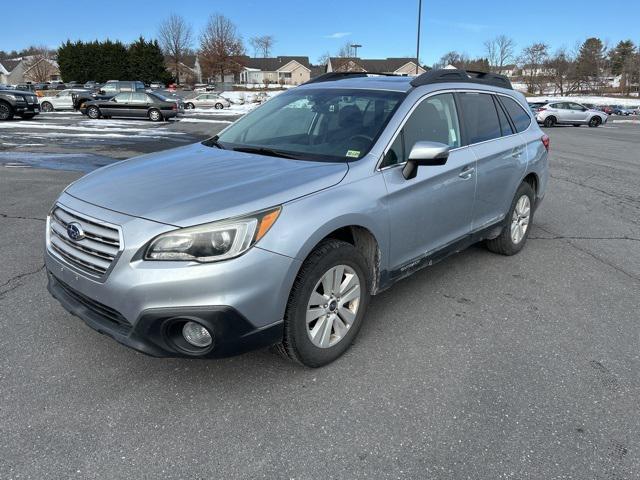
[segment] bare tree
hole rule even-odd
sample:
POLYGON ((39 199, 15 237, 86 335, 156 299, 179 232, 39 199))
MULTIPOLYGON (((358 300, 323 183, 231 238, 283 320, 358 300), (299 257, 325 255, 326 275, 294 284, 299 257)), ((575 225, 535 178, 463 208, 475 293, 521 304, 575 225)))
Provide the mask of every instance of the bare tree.
POLYGON ((50 81, 52 76, 58 74, 58 69, 52 55, 52 53, 46 46, 39 46, 37 47, 30 47, 31 53, 25 61, 25 72, 23 76, 33 82, 45 82, 50 81))
POLYGON ((534 44, 527 46, 522 52, 520 60, 523 65, 523 72, 529 93, 534 93, 537 87, 542 95, 544 93, 543 76, 544 65, 548 58, 548 45, 544 43, 534 43, 534 44))
POLYGON ((242 70, 242 66, 238 61, 238 57, 243 56, 245 52, 241 37, 237 31, 236 26, 226 16, 219 14, 213 14, 209 18, 200 38, 201 54, 203 66, 206 72, 213 75, 219 75, 221 80, 224 81, 225 75, 230 73, 234 74, 238 73, 242 70))
POLYGON ((468 55, 465 53, 460 53, 456 51, 449 51, 442 56, 439 61, 434 64, 433 68, 437 69, 440 68, 444 68, 450 65, 460 69, 464 69, 470 62, 468 55))
POLYGON ((576 72, 576 65, 575 58, 564 48, 560 48, 555 54, 546 61, 546 70, 550 73, 550 77, 555 86, 556 93, 558 93, 562 96, 579 91, 580 86, 580 82, 576 72))
POLYGON ((513 58, 514 54, 515 43, 513 39, 504 35, 500 35, 493 39, 484 42, 488 60, 490 65, 496 72, 501 74, 506 64, 513 58))
POLYGON ((340 58, 352 58, 352 51, 351 42, 347 41, 338 51, 336 56, 340 58))
POLYGON ((271 50, 275 42, 275 38, 271 35, 254 36, 248 41, 254 50, 254 57, 258 57, 258 53, 263 57, 268 58, 271 54, 271 50))
POLYGON ((317 62, 319 65, 327 65, 331 56, 330 52, 326 52, 324 53, 318 57, 317 62))
POLYGON ((159 41, 164 53, 168 56, 174 69, 177 84, 180 84, 180 65, 183 61, 185 56, 189 53, 193 42, 193 32, 191 27, 182 16, 172 13, 165 21, 161 23, 158 31, 159 41))

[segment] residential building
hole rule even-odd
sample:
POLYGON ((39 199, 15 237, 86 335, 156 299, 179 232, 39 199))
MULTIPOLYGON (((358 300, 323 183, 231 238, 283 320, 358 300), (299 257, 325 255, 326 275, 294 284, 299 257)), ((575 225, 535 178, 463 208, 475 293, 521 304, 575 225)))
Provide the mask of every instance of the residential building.
POLYGON ((37 59, 32 55, 23 57, 5 60, 0 60, 0 83, 9 84, 16 84, 28 82, 49 81, 61 80, 58 64, 54 59, 43 58, 37 59), (47 62, 45 68, 40 62, 47 62))
POLYGON ((198 55, 185 55, 181 62, 178 63, 177 69, 174 61, 166 55, 165 58, 165 65, 167 69, 172 75, 175 78, 179 78, 181 84, 186 84, 191 85, 203 82, 203 78, 202 71, 198 55))
POLYGON ((312 70, 309 62, 309 58, 305 56, 290 56, 266 57, 252 58, 244 55, 237 60, 242 66, 239 79, 241 83, 252 84, 266 84, 299 85, 304 83, 310 79, 312 70))
POLYGON ((403 57, 394 57, 383 59, 364 59, 357 57, 348 58, 336 57, 332 57, 328 59, 326 72, 363 72, 393 74, 402 76, 419 75, 426 72, 425 68, 416 65, 415 58, 403 57))

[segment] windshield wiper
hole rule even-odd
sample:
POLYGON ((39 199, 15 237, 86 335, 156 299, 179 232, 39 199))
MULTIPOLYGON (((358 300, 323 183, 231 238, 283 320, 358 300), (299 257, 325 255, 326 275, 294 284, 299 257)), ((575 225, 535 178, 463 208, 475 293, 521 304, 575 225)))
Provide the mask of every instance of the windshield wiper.
POLYGON ((239 152, 260 154, 262 155, 278 157, 290 159, 300 159, 299 157, 288 153, 268 148, 260 147, 237 147, 232 149, 239 152))
POLYGON ((215 147, 221 149, 225 149, 225 148, 222 144, 218 142, 218 137, 217 135, 215 136, 210 138, 203 141, 202 144, 209 147, 215 147))

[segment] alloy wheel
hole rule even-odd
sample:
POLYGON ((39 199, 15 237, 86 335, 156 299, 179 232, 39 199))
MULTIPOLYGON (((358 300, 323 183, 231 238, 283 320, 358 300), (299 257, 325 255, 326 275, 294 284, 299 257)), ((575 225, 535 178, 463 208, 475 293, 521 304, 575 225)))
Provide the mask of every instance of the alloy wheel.
POLYGON ((511 226, 511 239, 517 246, 523 239, 527 231, 529 223, 531 211, 531 206, 529 197, 526 195, 522 195, 517 202, 513 212, 511 226))
POLYGON ((0 103, 0 120, 6 120, 10 118, 11 114, 10 107, 4 103, 0 103))
POLYGON ((312 343, 318 348, 328 348, 334 346, 344 338, 356 319, 361 300, 361 281, 354 269, 346 265, 337 265, 326 272, 316 284, 311 294, 306 311, 306 323, 307 333, 312 343))

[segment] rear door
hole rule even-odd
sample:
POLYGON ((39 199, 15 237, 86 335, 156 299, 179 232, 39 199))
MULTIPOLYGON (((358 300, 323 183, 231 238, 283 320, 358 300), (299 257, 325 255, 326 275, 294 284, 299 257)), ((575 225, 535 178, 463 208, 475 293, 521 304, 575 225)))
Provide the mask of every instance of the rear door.
POLYGON ((464 120, 464 142, 472 148, 477 160, 477 186, 473 213, 472 230, 477 231, 498 223, 505 215, 509 208, 513 194, 513 185, 518 183, 526 165, 526 152, 520 137, 500 104, 493 94, 477 92, 458 93, 461 115, 464 120))
POLYGON ((146 93, 142 92, 132 92, 131 95, 129 111, 131 116, 140 117, 146 117, 148 110, 150 106, 153 102, 146 93))
POLYGON ((415 266, 423 258, 469 233, 475 192, 475 157, 471 150, 461 145, 460 128, 456 104, 452 93, 444 93, 422 98, 409 115, 393 141, 388 147, 380 166, 388 191, 387 199, 390 223, 390 249, 389 254, 391 269, 399 275, 415 266), (419 141, 432 141, 448 144, 452 149, 445 165, 437 166, 419 167, 415 178, 408 180, 404 178, 402 171, 413 145, 419 141))

